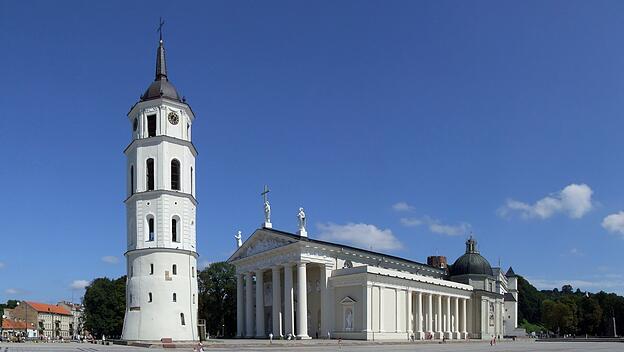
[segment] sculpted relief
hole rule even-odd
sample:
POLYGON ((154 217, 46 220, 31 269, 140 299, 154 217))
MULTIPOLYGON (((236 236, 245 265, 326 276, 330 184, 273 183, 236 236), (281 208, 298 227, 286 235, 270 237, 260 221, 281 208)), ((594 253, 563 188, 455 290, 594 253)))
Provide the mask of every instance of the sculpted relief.
POLYGON ((281 240, 270 238, 266 238, 251 244, 247 249, 240 257, 245 257, 254 255, 263 252, 286 245, 290 243, 289 241, 281 240))

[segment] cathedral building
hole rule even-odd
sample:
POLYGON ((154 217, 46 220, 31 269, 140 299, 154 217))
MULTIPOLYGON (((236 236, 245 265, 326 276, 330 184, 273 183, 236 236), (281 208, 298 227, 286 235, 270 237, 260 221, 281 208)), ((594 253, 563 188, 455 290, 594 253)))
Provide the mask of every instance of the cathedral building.
POLYGON ((296 234, 273 229, 267 215, 264 225, 258 229, 243 243, 239 240, 237 249, 227 261, 236 266, 237 284, 237 336, 249 338, 266 338, 269 334, 301 339, 330 337, 334 338, 368 340, 399 339, 483 339, 524 334, 523 330, 517 328, 517 280, 511 267, 505 275, 500 268, 492 268, 487 260, 478 252, 476 240, 471 237, 466 241, 466 252, 451 265, 447 265, 445 257, 429 257, 426 264, 382 253, 309 238, 300 217, 300 229, 296 234))
POLYGON ((176 341, 197 341, 197 261, 195 220, 197 201, 195 197, 195 159, 197 152, 191 140, 193 123, 195 118, 193 111, 169 80, 166 67, 164 43, 161 36, 157 50, 155 79, 127 114, 131 133, 131 142, 124 152, 127 158, 127 197, 125 201, 127 218, 127 250, 125 254, 127 263, 126 309, 121 339, 129 341, 158 341, 164 338, 176 341))

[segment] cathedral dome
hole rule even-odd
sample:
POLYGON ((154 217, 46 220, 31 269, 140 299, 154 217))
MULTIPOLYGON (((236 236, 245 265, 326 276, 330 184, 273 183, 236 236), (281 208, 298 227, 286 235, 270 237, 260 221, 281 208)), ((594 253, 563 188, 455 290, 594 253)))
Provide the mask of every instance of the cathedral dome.
POLYGON ((155 80, 150 85, 141 97, 141 101, 144 101, 163 97, 179 101, 181 100, 177 91, 173 84, 168 80, 167 75, 164 44, 161 37, 157 51, 155 80))
POLYGON ((484 275, 493 276, 493 272, 490 264, 484 257, 480 255, 476 248, 476 241, 471 237, 466 243, 466 253, 457 259, 450 268, 450 276, 467 275, 484 275))

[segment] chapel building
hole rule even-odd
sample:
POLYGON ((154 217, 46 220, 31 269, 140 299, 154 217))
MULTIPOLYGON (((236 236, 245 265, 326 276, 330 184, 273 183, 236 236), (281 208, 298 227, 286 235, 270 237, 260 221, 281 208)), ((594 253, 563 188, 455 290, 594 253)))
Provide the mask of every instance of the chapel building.
POLYGON ((476 240, 471 237, 466 241, 466 252, 451 265, 447 265, 445 257, 429 257, 426 264, 382 253, 309 238, 303 227, 296 234, 273 229, 268 219, 262 228, 257 229, 232 255, 227 261, 236 266, 237 288, 237 336, 246 338, 289 337, 301 339, 316 338, 335 338, 365 340, 404 339, 490 339, 496 337, 524 335, 524 331, 517 328, 517 282, 515 274, 511 268, 504 274, 500 268, 492 268, 487 260, 478 252, 476 240))

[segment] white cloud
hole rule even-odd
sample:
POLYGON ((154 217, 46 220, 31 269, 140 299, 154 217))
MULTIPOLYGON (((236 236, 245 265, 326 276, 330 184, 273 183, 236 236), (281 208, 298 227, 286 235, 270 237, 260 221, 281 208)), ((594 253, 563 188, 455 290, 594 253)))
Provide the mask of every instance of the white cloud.
POLYGON ((360 223, 348 223, 344 225, 340 225, 331 223, 325 224, 316 224, 320 232, 319 237, 321 240, 332 241, 353 245, 364 249, 383 250, 394 250, 403 248, 403 246, 397 238, 395 237, 390 229, 378 229, 375 225, 360 223))
POLYGON ((409 227, 413 227, 422 225, 426 225, 431 232, 451 236, 455 236, 464 235, 471 231, 471 225, 463 222, 459 224, 455 225, 450 225, 442 223, 440 220, 434 219, 428 216, 424 216, 420 218, 401 218, 400 221, 403 225, 409 227))
POLYGON ((615 214, 611 214, 605 217, 602 222, 602 227, 606 229, 607 231, 612 233, 616 233, 620 235, 624 238, 624 211, 621 211, 615 214))
POLYGON ((5 263, 4 262, 0 262, 0 269, 4 268, 5 267, 5 263))
POLYGON ((582 256, 585 254, 577 248, 573 248, 569 250, 567 254, 571 256, 582 256))
POLYGON ((424 223, 423 220, 416 218, 401 218, 400 221, 402 225, 409 227, 414 227, 422 225, 424 223))
POLYGON ((198 267, 199 270, 202 270, 211 265, 213 263, 207 260, 202 260, 204 261, 201 261, 198 267))
POLYGON ((409 203, 403 202, 397 202, 399 203, 395 203, 392 207, 395 211, 400 212, 405 212, 414 210, 414 206, 407 204, 409 203))
POLYGON ((73 289, 83 289, 87 287, 90 283, 89 281, 85 280, 75 280, 70 284, 70 288, 73 289))
POLYGON ((114 256, 105 256, 101 258, 102 261, 109 264, 117 264, 119 261, 118 257, 114 256))
POLYGON ((5 294, 12 295, 18 295, 22 293, 23 291, 19 289, 13 288, 8 288, 4 290, 5 294))
POLYGON ((571 218, 577 219, 582 217, 593 208, 592 197, 593 191, 587 184, 570 184, 557 193, 545 197, 537 201, 533 205, 512 199, 507 200, 506 204, 498 210, 499 215, 504 217, 513 212, 519 212, 523 218, 535 218, 546 219, 558 213, 565 213, 571 218))

